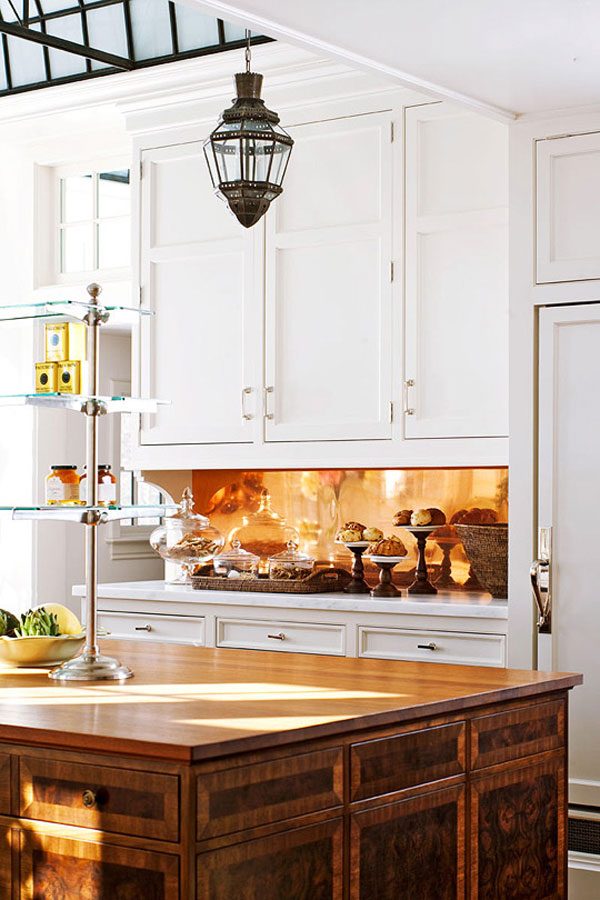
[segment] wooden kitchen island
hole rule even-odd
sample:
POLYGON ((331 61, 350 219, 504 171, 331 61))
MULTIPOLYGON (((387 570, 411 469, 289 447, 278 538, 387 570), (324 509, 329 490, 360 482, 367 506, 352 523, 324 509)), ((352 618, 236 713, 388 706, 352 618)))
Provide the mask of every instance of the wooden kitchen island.
POLYGON ((581 676, 433 664, 211 649, 105 641, 102 648, 131 665, 136 675, 130 682, 62 686, 49 680, 44 670, 2 670, 0 677, 0 898, 8 900, 340 900, 449 900, 453 898, 559 898, 566 897, 566 723, 568 690, 581 682, 581 676))

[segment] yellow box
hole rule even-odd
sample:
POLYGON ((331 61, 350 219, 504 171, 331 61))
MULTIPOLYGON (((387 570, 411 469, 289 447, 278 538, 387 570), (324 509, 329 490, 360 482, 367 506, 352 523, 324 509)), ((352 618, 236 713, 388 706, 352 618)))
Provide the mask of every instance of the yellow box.
POLYGON ((82 323, 65 322, 63 323, 46 323, 45 328, 45 345, 46 361, 84 361, 86 357, 86 326, 82 323))
POLYGON ((52 393, 57 391, 58 365, 56 362, 40 362, 35 364, 36 380, 36 385, 35 387, 36 393, 52 393))
POLYGON ((81 394, 81 369, 82 363, 78 360, 70 360, 57 363, 57 391, 61 393, 81 394))

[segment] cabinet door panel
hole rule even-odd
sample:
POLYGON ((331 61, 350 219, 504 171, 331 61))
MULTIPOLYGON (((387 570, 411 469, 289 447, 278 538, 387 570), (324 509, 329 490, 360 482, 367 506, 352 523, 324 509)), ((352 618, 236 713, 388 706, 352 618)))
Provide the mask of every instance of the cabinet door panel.
POLYGON ((405 433, 407 438, 501 436, 508 434, 508 366, 507 137, 505 125, 468 114, 451 112, 441 103, 406 110, 406 304, 405 371, 407 386, 405 433))
POLYGON ((464 848, 465 817, 464 786, 424 795, 416 799, 402 801, 353 815, 351 825, 351 900, 460 900, 465 897, 464 848))
POLYGON ((565 785, 564 762, 562 758, 525 768, 511 769, 503 773, 472 783, 471 810, 471 844, 472 876, 471 895, 478 900, 504 900, 508 897, 517 897, 521 900, 559 900, 565 896, 565 785))
POLYGON ((18 832, 2 826, 0 829, 0 897, 9 899, 12 895, 11 892, 12 880, 12 863, 11 844, 14 840, 16 846, 18 846, 18 832))
POLYGON ((597 199, 600 194, 600 133, 537 141, 537 283, 594 279, 600 278, 600 215, 597 199))
POLYGON ((21 836, 22 843, 21 864, 20 900, 106 900, 110 898, 143 898, 147 900, 177 900, 179 896, 179 859, 175 856, 39 834, 24 831, 21 836))
POLYGON ((198 143, 144 153, 145 174, 142 183, 142 224, 141 277, 144 305, 152 309, 156 316, 141 325, 141 381, 144 394, 171 401, 155 415, 142 417, 142 444, 245 442, 252 441, 252 424, 243 414, 251 412, 258 393, 256 360, 260 351, 260 326, 254 287, 254 239, 230 219, 204 183, 206 166, 198 143), (252 394, 242 395, 243 388, 252 388, 252 394))
POLYGON ((295 830, 201 854, 197 858, 197 900, 232 900, 236 898, 263 898, 272 900, 342 900, 342 823, 340 819, 320 825, 295 830))
POLYGON ((290 178, 267 222, 267 274, 266 383, 270 390, 265 434, 267 441, 305 441, 391 438, 390 404, 392 387, 391 226, 391 166, 390 117, 379 114, 294 128, 296 144, 290 178))

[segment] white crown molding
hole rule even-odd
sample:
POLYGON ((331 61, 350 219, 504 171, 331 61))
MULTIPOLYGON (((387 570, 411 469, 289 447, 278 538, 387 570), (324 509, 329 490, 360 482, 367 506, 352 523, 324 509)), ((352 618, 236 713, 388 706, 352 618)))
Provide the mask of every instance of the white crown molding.
POLYGON ((272 20, 254 14, 235 5, 217 0, 179 0, 190 6, 231 22, 251 27, 255 33, 264 34, 309 50, 318 56, 340 60, 351 67, 369 71, 382 77, 394 79, 396 83, 438 100, 448 100, 483 114, 506 122, 514 120, 517 115, 514 111, 507 110, 410 74, 398 68, 384 64, 355 52, 319 39, 313 36, 282 25, 272 20))

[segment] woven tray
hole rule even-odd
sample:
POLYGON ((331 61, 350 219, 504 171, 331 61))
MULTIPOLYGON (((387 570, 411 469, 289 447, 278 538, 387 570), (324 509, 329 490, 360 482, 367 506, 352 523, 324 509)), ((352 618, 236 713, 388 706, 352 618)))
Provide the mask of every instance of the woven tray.
POLYGON ((343 569, 322 569, 312 574, 306 579, 300 581, 280 580, 272 580, 267 578, 253 579, 230 579, 222 577, 204 575, 192 576, 191 581, 194 590, 211 590, 270 593, 301 594, 309 594, 342 591, 351 579, 351 575, 343 569))

